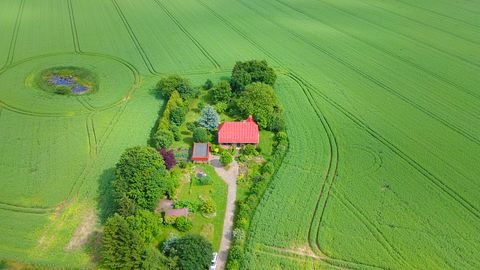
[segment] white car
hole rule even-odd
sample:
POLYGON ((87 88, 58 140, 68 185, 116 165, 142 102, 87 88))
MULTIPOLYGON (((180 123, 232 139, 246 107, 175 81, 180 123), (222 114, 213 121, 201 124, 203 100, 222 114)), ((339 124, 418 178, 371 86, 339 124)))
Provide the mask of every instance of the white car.
POLYGON ((210 270, 216 270, 217 263, 217 259, 218 253, 216 252, 215 251, 212 255, 212 259, 211 263, 210 270))

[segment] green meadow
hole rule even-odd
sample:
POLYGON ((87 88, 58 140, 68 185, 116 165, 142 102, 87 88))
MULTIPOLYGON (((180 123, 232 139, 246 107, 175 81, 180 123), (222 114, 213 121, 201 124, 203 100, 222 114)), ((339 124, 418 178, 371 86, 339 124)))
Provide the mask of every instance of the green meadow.
POLYGON ((125 148, 146 144, 164 102, 155 92, 155 84, 162 75, 177 74, 189 78, 193 85, 201 85, 207 79, 227 78, 236 60, 266 59, 279 75, 275 88, 285 112, 290 149, 256 210, 247 240, 246 269, 480 269, 480 259, 480 99, 480 1, 400 0, 261 0, 257 1, 237 0, 65 0, 2 0, 0 6, 0 260, 15 261, 55 268, 91 268, 95 266, 94 252, 87 247, 96 239, 89 239, 85 248, 67 248, 79 226, 83 226, 85 218, 94 212, 96 228, 100 226, 106 206, 105 186, 112 179, 115 164, 125 148), (36 80, 43 71, 57 67, 76 67, 93 73, 98 83, 96 91, 85 95, 58 95, 41 89, 36 80))

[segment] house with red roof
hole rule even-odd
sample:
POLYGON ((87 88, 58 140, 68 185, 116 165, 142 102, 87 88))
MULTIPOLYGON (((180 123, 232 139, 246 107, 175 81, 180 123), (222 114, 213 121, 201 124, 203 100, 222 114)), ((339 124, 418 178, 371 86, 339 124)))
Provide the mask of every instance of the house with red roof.
POLYGON ((238 146, 248 144, 252 144, 257 145, 259 142, 259 129, 257 124, 251 115, 245 120, 240 122, 224 122, 219 125, 218 138, 218 143, 222 145, 230 145, 234 144, 238 146))

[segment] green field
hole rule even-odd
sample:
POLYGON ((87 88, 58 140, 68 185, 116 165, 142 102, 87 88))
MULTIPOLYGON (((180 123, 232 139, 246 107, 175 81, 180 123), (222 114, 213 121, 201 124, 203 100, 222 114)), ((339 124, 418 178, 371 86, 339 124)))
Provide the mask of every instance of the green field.
POLYGON ((236 60, 266 59, 279 75, 276 88, 287 118, 290 150, 255 214, 248 241, 247 269, 480 269, 480 166, 480 1, 414 0, 263 0, 255 1, 237 0, 99 0, 2 0, 0 6, 0 260, 15 260, 60 267, 90 267, 90 253, 81 249, 69 250, 65 248, 85 216, 92 211, 102 214, 102 189, 113 174, 114 165, 125 147, 145 144, 163 103, 152 91, 160 75, 175 73, 189 77, 195 85, 227 76, 236 60), (42 70, 60 66, 73 66, 93 71, 99 79, 98 92, 83 96, 60 96, 40 90, 33 81, 42 70))

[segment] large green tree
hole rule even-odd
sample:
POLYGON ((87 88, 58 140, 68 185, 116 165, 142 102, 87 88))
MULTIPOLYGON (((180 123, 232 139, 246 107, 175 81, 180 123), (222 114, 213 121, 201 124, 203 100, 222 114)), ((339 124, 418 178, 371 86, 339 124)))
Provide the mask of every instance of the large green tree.
POLYGON ((101 253, 103 266, 108 269, 123 269, 127 270, 132 269, 141 269, 146 247, 145 243, 135 230, 133 230, 125 219, 116 213, 115 215, 109 218, 105 224, 102 239, 102 251, 101 253))
POLYGON ((232 74, 230 82, 231 87, 236 93, 243 91, 248 84, 255 82, 261 82, 273 86, 277 78, 273 68, 269 67, 267 62, 264 60, 260 61, 256 60, 250 60, 252 61, 238 62, 236 63, 232 71, 232 74))
POLYGON ((254 83, 247 86, 240 96, 237 101, 237 106, 239 110, 243 117, 247 117, 249 115, 253 115, 254 119, 256 120, 260 127, 264 128, 268 128, 271 121, 281 112, 281 108, 278 102, 276 94, 271 86, 263 83, 254 83))
POLYGON ((214 104, 221 102, 229 103, 233 94, 231 87, 228 81, 222 80, 213 87, 209 92, 210 98, 214 104))
POLYGON ((213 249, 211 243, 206 240, 206 239, 199 235, 188 235, 183 237, 167 241, 166 245, 164 245, 163 251, 165 255, 171 258, 177 258, 177 265, 178 269, 183 270, 203 270, 208 269, 211 263, 213 249))
POLYGON ((160 196, 167 191, 164 187, 168 186, 166 182, 170 181, 165 168, 163 159, 160 155, 154 148, 139 146, 137 147, 129 148, 125 150, 116 166, 116 177, 113 184, 117 199, 119 204, 125 201, 132 203, 138 208, 153 210, 160 196))
POLYGON ((160 217, 152 212, 145 210, 140 210, 134 215, 128 216, 126 219, 130 227, 137 232, 140 237, 142 238, 145 243, 152 243, 155 238, 159 235, 161 226, 162 226, 161 222, 160 217))

